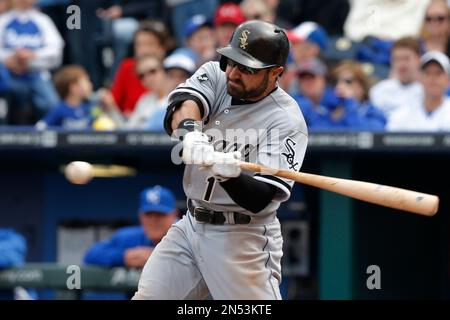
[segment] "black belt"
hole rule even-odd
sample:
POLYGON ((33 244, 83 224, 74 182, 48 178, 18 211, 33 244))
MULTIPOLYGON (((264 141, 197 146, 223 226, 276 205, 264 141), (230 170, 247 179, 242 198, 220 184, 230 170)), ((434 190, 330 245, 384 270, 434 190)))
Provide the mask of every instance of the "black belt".
MULTIPOLYGON (((221 225, 226 222, 226 218, 224 212, 215 211, 200 207, 195 207, 190 199, 188 201, 188 208, 193 217, 199 222, 204 223, 208 223, 217 225, 221 225)), ((251 216, 243 214, 237 212, 233 212, 234 222, 236 224, 249 224, 251 220, 251 216)))

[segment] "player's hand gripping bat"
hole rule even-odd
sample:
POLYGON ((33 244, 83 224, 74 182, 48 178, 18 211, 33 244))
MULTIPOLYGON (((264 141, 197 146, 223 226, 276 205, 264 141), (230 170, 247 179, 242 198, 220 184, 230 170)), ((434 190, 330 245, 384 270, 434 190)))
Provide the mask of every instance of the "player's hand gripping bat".
POLYGON ((439 200, 438 196, 413 191, 394 187, 361 181, 337 178, 287 170, 269 168, 259 164, 244 162, 240 162, 241 169, 257 172, 265 172, 280 177, 292 180, 304 184, 341 194, 349 197, 379 205, 402 210, 426 216, 432 216, 438 211, 439 200))

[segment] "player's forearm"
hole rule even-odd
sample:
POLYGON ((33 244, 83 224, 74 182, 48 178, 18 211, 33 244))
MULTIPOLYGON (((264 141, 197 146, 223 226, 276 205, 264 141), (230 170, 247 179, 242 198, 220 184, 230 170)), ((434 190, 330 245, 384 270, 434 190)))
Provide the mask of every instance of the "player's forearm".
POLYGON ((171 124, 172 130, 173 130, 177 129, 181 121, 185 119, 192 119, 198 121, 202 118, 200 110, 196 102, 195 102, 191 100, 185 100, 181 105, 174 113, 172 117, 172 121, 171 124))
POLYGON ((246 174, 242 174, 236 178, 232 178, 220 183, 223 188, 233 200, 237 204, 243 208, 251 212, 256 213, 262 210, 271 202, 275 195, 276 191, 276 187, 267 183, 255 179, 251 176, 246 174))

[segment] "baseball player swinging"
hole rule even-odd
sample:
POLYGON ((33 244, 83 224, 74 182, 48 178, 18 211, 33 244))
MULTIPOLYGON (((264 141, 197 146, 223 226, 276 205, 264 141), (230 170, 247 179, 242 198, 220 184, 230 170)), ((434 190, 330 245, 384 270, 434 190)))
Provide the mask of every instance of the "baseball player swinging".
POLYGON ((268 173, 256 174, 242 171, 239 164, 241 159, 269 166, 293 170, 300 170, 307 146, 307 128, 298 105, 287 93, 277 86, 277 80, 283 72, 289 49, 289 43, 285 33, 274 25, 260 21, 248 21, 237 27, 228 46, 217 50, 221 55, 220 62, 207 62, 189 79, 171 92, 165 120, 166 131, 182 141, 182 160, 186 164, 183 183, 188 202, 188 212, 180 221, 174 224, 156 248, 144 267, 134 299, 204 299, 209 294, 215 299, 281 299, 279 288, 281 278, 282 236, 276 213, 280 203, 288 199, 293 182, 276 177, 268 173))

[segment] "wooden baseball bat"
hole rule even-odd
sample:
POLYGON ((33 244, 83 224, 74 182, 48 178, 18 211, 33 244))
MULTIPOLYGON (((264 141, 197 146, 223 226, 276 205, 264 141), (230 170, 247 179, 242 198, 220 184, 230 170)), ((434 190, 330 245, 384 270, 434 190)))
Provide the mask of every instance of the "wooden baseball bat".
POLYGON ((281 169, 275 169, 263 166, 263 165, 245 162, 240 163, 241 168, 249 171, 266 173, 329 191, 337 193, 353 198, 379 205, 427 216, 432 216, 438 211, 439 199, 437 196, 399 188, 361 181, 337 178, 281 169))

